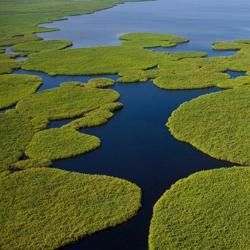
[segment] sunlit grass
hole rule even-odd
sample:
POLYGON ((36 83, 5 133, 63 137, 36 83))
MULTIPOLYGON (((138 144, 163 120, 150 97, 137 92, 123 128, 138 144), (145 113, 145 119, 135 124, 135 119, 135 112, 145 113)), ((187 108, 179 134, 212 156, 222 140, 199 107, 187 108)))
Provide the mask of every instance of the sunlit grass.
POLYGON ((161 250, 169 249, 173 250, 188 249, 239 249, 244 250, 250 248, 250 241, 249 220, 250 214, 249 210, 250 202, 249 198, 250 186, 250 167, 235 167, 233 168, 225 168, 199 172, 179 181, 170 188, 170 190, 166 191, 154 206, 153 217, 151 221, 149 239, 149 250, 161 250))
POLYGON ((66 244, 72 243, 81 238, 92 234, 103 229, 114 226, 126 221, 135 215, 140 207, 141 201, 141 190, 136 185, 121 179, 105 176, 91 175, 62 171, 63 170, 44 168, 19 171, 11 174, 6 171, 0 175, 0 241, 1 249, 5 250, 16 249, 55 249, 66 244))

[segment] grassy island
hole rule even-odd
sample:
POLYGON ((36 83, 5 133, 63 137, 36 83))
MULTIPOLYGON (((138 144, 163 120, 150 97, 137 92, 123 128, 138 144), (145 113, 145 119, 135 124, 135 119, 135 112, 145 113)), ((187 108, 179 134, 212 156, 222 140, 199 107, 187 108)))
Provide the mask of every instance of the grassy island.
POLYGON ((211 249, 250 249, 250 243, 249 218, 250 214, 249 210, 250 202, 249 198, 250 186, 249 182, 250 176, 250 167, 234 167, 232 168, 225 168, 199 172, 179 181, 170 188, 170 190, 166 191, 154 206, 153 217, 151 221, 149 239, 149 250, 164 249, 178 250, 181 249, 202 249, 206 250, 211 249))
POLYGON ((42 92, 31 95, 27 98, 25 98, 18 102, 17 107, 18 111, 31 119, 44 120, 55 120, 78 117, 83 115, 83 114, 94 110, 99 108, 103 105, 114 102, 119 99, 119 94, 115 91, 107 89, 87 88, 84 85, 80 86, 71 85, 71 86, 60 87, 43 91, 42 92))
POLYGON ((81 174, 54 169, 44 168, 19 171, 14 173, 4 172, 0 174, 0 231, 1 237, 0 241, 1 249, 5 250, 14 249, 55 249, 66 244, 72 243, 81 238, 92 234, 103 229, 117 225, 129 219, 135 215, 140 207, 141 201, 141 190, 136 185, 121 179, 105 176, 81 174))
POLYGON ((226 90, 222 92, 204 95, 181 105, 178 109, 173 112, 167 124, 173 136, 179 140, 190 143, 195 147, 207 154, 218 159, 224 160, 244 165, 250 165, 250 125, 249 121, 250 115, 249 107, 250 101, 250 86, 243 86, 230 90, 226 90))
POLYGON ((54 160, 72 157, 92 151, 100 146, 100 141, 97 137, 81 133, 73 129, 59 128, 53 129, 47 129, 36 133, 27 147, 25 151, 26 155, 33 159, 52 161, 54 160))
POLYGON ((184 38, 180 38, 175 35, 168 34, 164 34, 150 33, 136 32, 138 33, 130 33, 122 35, 119 39, 122 40, 122 46, 134 46, 146 48, 161 47, 172 47, 177 45, 178 44, 185 43, 189 41, 188 39, 184 38))
POLYGON ((24 55, 34 53, 40 52, 46 50, 56 50, 63 49, 72 45, 71 41, 63 40, 50 40, 46 41, 42 40, 37 40, 39 41, 33 41, 22 43, 17 44, 13 46, 12 45, 12 50, 17 53, 20 54, 24 55))

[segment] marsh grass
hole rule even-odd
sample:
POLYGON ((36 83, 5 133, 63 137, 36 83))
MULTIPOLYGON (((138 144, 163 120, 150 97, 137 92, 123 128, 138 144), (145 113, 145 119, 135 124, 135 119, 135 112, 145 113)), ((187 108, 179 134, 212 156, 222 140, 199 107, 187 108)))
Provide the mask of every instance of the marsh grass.
MULTIPOLYGON (((19 68, 20 66, 20 65, 16 60, 9 58, 5 58, 7 59, 2 58, 1 60, 0 58, 0 74, 5 74, 10 73, 14 70, 19 68)), ((2 54, 1 56, 3 57, 2 54)))
POLYGON ((140 207, 141 203, 141 189, 132 183, 121 179, 105 176, 91 175, 83 174, 48 168, 39 168, 20 171, 11 174, 6 171, 0 174, 0 232, 1 236, 0 241, 1 249, 5 250, 14 249, 55 249, 106 228, 111 227, 126 221, 135 215, 140 207))
POLYGON ((86 87, 101 88, 106 88, 114 85, 114 80, 107 78, 92 78, 94 79, 90 79, 86 85, 86 87))
POLYGON ((203 152, 215 158, 232 162, 244 165, 250 165, 250 121, 250 111, 249 107, 250 103, 250 86, 242 86, 231 90, 227 90, 222 92, 204 95, 183 104, 172 113, 167 124, 171 133, 176 139, 187 142, 203 152))
POLYGON ((0 154, 0 172, 5 169, 7 169, 10 165, 18 160, 23 154, 26 147, 30 141, 33 135, 34 131, 30 120, 20 114, 14 110, 3 113, 0 116, 0 149, 1 147, 0 154))
POLYGON ((170 249, 174 250, 185 249, 202 249, 206 250, 211 249, 250 249, 250 243, 249 219, 250 215, 249 210, 250 202, 249 198, 250 186, 249 181, 250 175, 250 171, 249 167, 231 167, 199 172, 177 182, 167 191, 162 196, 154 206, 153 215, 150 226, 149 245, 149 250, 164 249, 170 249))
POLYGON ((28 145, 25 150, 25 154, 32 159, 37 160, 43 160, 52 161, 72 157, 79 155, 84 154, 93 150, 99 147, 101 143, 99 138, 79 132, 73 129, 61 128, 56 128, 54 129, 48 129, 35 133, 31 141, 28 145))
POLYGON ((118 102, 113 102, 115 103, 109 103, 105 105, 104 105, 100 108, 93 111, 91 111, 85 114, 83 117, 76 119, 73 121, 61 127, 64 128, 70 128, 78 130, 78 129, 92 127, 99 126, 109 122, 107 121, 113 117, 113 112, 122 108, 123 106, 122 104, 118 102))
POLYGON ((122 40, 121 46, 131 46, 147 48, 160 47, 172 47, 178 45, 176 44, 184 43, 188 42, 188 39, 178 37, 175 35, 167 34, 147 33, 140 32, 136 32, 134 33, 130 33, 122 35, 119 39, 122 40))
POLYGON ((5 75, 0 75, 0 109, 9 107, 9 106, 13 105, 18 101, 27 96, 35 92, 39 87, 42 83, 42 79, 40 77, 36 76, 29 75, 7 74, 3 74, 5 75))
POLYGON ((16 107, 18 111, 31 119, 37 118, 38 120, 43 118, 44 121, 49 120, 55 120, 78 117, 82 115, 87 112, 94 110, 100 107, 105 104, 113 102, 119 99, 119 95, 116 91, 107 89, 89 88, 82 86, 77 86, 71 85, 67 87, 60 87, 43 91, 32 95, 19 101, 16 107))
POLYGON ((37 41, 33 41, 16 44, 17 45, 12 46, 12 50, 20 54, 25 55, 32 53, 36 53, 45 50, 58 50, 63 49, 72 45, 72 42, 67 40, 49 40, 47 41, 43 40, 39 40, 37 41))
POLYGON ((30 55, 29 58, 22 63, 22 68, 28 70, 33 70, 46 72, 50 75, 87 75, 110 74, 115 74, 128 69, 146 69, 157 65, 159 60, 163 55, 152 51, 142 50, 144 49, 139 47, 119 46, 111 46, 109 47, 98 47, 90 48, 68 49, 53 51, 47 51, 30 55))

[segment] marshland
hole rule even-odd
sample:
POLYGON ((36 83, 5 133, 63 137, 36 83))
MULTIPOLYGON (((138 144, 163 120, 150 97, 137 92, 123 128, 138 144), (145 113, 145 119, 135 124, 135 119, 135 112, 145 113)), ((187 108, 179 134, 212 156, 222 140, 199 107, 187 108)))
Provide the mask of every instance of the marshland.
POLYGON ((107 0, 101 1, 42 1, 30 0, 9 2, 1 1, 0 24, 0 109, 0 172, 1 185, 0 200, 0 249, 11 249, 104 249, 246 249, 250 248, 248 224, 250 218, 249 209, 249 141, 250 137, 249 116, 249 75, 250 70, 249 13, 250 5, 247 1, 231 2, 219 1, 199 2, 195 0, 170 2, 165 0, 131 2, 107 0))

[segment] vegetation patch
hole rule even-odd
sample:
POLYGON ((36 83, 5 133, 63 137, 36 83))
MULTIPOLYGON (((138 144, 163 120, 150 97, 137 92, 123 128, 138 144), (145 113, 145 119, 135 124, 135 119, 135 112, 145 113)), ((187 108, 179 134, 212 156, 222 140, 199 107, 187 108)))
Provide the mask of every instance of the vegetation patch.
POLYGON ((92 78, 94 79, 90 79, 86 85, 86 87, 102 88, 104 88, 109 87, 114 85, 114 80, 107 78, 92 78))
POLYGON ((172 52, 168 54, 170 55, 170 56, 177 59, 190 58, 202 58, 207 56, 207 53, 205 52, 172 52))
POLYGON ((4 59, 0 59, 0 74, 5 74, 10 73, 14 70, 19 68, 20 67, 19 63, 15 60, 14 59, 10 59, 6 58, 7 59, 2 58, 4 59))
POLYGON ((24 114, 31 119, 36 119, 35 123, 39 124, 46 123, 46 120, 55 120, 78 117, 88 112, 99 108, 103 105, 114 102, 119 98, 119 94, 115 91, 107 89, 89 88, 82 86, 71 85, 66 87, 60 87, 43 91, 32 95, 19 101, 16 108, 20 113, 24 114))
POLYGON ((20 43, 11 47, 13 51, 18 53, 24 55, 32 53, 35 53, 46 50, 59 50, 68 47, 72 45, 72 42, 67 40, 49 40, 47 41, 43 40, 40 40, 36 41, 32 41, 28 42, 20 43))
POLYGON ((121 46, 137 46, 145 48, 160 47, 172 47, 177 45, 178 44, 188 42, 189 40, 184 38, 180 38, 175 35, 167 34, 147 33, 141 33, 139 32, 135 33, 130 33, 122 35, 119 39, 122 40, 121 46))
POLYGON ((143 48, 126 46, 112 46, 108 47, 97 47, 91 48, 69 49, 50 51, 46 51, 30 55, 28 59, 23 62, 22 68, 28 70, 33 70, 46 72, 50 75, 84 75, 107 74, 115 74, 128 69, 146 69, 157 65, 158 61, 164 55, 151 51, 143 50, 143 48))
POLYGON ((119 74, 120 78, 117 81, 120 83, 130 83, 141 82, 145 82, 158 76, 159 74, 158 70, 124 70, 126 71, 121 71, 119 74))
POLYGON ((51 161, 66 158, 72 157, 92 151, 100 146, 100 141, 97 137, 81 133, 73 129, 54 128, 56 129, 47 129, 36 133, 33 137, 30 143, 25 150, 25 154, 32 159, 43 160, 47 160, 51 161))
POLYGON ((205 88, 209 87, 216 86, 220 83, 226 81, 230 78, 228 74, 224 73, 225 68, 217 68, 216 66, 221 62, 220 59, 211 61, 204 58, 188 58, 180 60, 172 60, 164 61, 164 63, 159 64, 159 69, 158 76, 152 81, 156 86, 163 89, 194 89, 205 88))
POLYGON ((141 197, 141 189, 134 184, 124 180, 113 177, 83 174, 48 168, 38 168, 15 172, 12 174, 5 172, 0 175, 0 204, 1 208, 0 215, 0 231, 1 237, 0 241, 1 249, 55 249, 106 228, 111 227, 124 222, 135 215, 140 207, 141 197))
POLYGON ((35 92, 42 83, 41 77, 29 75, 10 74, 6 74, 4 75, 0 75, 0 109, 2 108, 6 108, 14 104, 18 101, 26 96, 35 92))
POLYGON ((98 126, 99 126, 108 122, 108 120, 112 118, 113 116, 113 112, 122 108, 123 105, 121 103, 117 102, 113 103, 111 103, 104 105, 100 108, 93 111, 87 113, 82 117, 75 120, 63 126, 62 128, 70 128, 78 130, 78 129, 91 127, 98 126))
POLYGON ((173 112, 167 124, 173 136, 179 140, 190 143, 195 147, 207 154, 218 159, 224 160, 244 165, 250 164, 250 121, 249 123, 250 113, 249 107, 250 103, 250 86, 244 86, 212 94, 204 95, 181 105, 177 110, 173 112))
POLYGON ((0 114, 0 139, 1 137, 0 144, 0 171, 9 167, 13 163, 17 161, 23 154, 26 147, 30 141, 33 135, 33 128, 31 122, 26 118, 14 110, 13 110, 0 114))
POLYGON ((160 249, 250 249, 250 237, 249 224, 250 214, 249 210, 250 202, 249 198, 250 186, 249 182, 250 176, 250 171, 249 167, 235 167, 231 168, 225 168, 199 172, 179 181, 170 188, 157 202, 154 207, 153 216, 150 227, 149 242, 149 250, 160 249))

